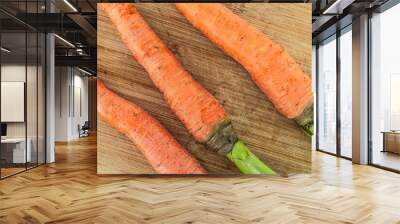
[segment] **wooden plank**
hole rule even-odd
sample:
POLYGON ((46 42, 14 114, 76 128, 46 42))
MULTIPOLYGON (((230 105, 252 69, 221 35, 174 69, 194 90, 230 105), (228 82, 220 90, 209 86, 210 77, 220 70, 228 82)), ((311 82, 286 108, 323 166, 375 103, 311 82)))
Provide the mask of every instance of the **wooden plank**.
MULTIPOLYGON (((152 4, 136 3, 135 5, 148 23, 175 54, 189 72, 222 103, 232 119, 235 129, 239 135, 259 157, 281 173, 296 173, 309 171, 311 158, 311 141, 294 122, 286 119, 278 113, 264 95, 250 79, 246 71, 236 62, 220 50, 187 22, 183 16, 179 14, 172 4, 152 4)), ((112 90, 141 106, 155 117, 175 136, 177 140, 195 156, 210 173, 227 174, 238 173, 237 169, 226 159, 196 143, 170 110, 142 67, 134 60, 128 50, 121 41, 115 28, 106 15, 99 8, 98 17, 98 75, 106 84, 112 90)), ((308 74, 310 73, 311 61, 311 4, 240 4, 225 4, 232 10, 274 40, 284 46, 308 74)), ((140 153, 128 139, 110 127, 104 121, 98 120, 98 162, 97 171, 101 174, 147 174, 154 172, 140 153)))

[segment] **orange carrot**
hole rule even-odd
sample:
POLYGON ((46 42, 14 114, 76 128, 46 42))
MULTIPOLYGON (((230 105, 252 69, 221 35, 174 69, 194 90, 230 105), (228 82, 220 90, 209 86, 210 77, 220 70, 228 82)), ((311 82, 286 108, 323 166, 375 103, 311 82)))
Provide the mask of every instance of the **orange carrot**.
POLYGON ((308 132, 312 125, 312 109, 313 96, 310 77, 304 73, 300 67, 290 55, 279 45, 273 42, 265 35, 226 8, 221 4, 209 4, 177 3, 176 7, 187 19, 191 24, 205 34, 208 38, 229 55, 245 67, 254 81, 259 87, 268 97, 275 107, 281 114, 290 119, 294 119, 308 132))
POLYGON ((124 42, 130 50, 136 59, 146 70, 149 74, 155 85, 160 89, 171 108, 176 114, 196 140, 203 142, 207 141, 216 125, 226 116, 224 109, 213 96, 194 80, 189 73, 185 70, 172 53, 162 42, 156 34, 151 29, 140 15, 132 4, 115 4, 105 3, 100 6, 106 11, 117 28, 124 42))
POLYGON ((234 132, 231 123, 222 106, 213 96, 191 77, 191 76, 182 66, 171 52, 147 24, 132 4, 111 3, 103 3, 99 5, 108 15, 117 28, 122 39, 138 62, 145 68, 155 85, 163 94, 165 99, 173 111, 197 141, 204 143, 211 148, 226 156, 244 173, 252 173, 275 174, 275 172, 267 166, 252 153, 250 151, 243 142, 240 141, 234 132))
POLYGON ((143 154, 155 171, 161 174, 205 174, 206 172, 195 158, 190 155, 173 137, 158 121, 137 105, 117 95, 111 91, 104 85, 102 81, 98 80, 97 83, 98 105, 98 114, 113 127, 128 137, 138 148, 143 154))

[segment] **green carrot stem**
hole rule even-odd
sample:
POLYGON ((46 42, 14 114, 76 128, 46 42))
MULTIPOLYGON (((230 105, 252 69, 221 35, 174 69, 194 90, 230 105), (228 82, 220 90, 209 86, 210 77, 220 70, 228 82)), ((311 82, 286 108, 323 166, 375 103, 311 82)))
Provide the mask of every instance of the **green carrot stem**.
POLYGON ((303 131, 309 136, 311 137, 313 136, 314 128, 313 122, 309 122, 311 123, 308 123, 302 126, 303 131))
POLYGON ((242 173, 249 174, 271 174, 276 175, 276 172, 274 171, 254 155, 241 140, 238 140, 233 147, 233 149, 226 155, 238 168, 242 173))
POLYGON ((307 135, 311 137, 313 134, 314 130, 313 117, 314 113, 313 106, 311 105, 303 111, 300 115, 295 118, 294 118, 298 124, 302 127, 302 129, 307 135))

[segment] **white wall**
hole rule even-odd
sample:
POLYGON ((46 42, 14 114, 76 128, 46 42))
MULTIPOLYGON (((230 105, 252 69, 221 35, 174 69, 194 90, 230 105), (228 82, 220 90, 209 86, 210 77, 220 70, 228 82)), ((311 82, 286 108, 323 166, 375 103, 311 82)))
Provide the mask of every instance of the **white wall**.
POLYGON ((69 67, 56 67, 55 70, 55 128, 55 141, 68 141, 68 133, 69 129, 68 120, 69 114, 68 110, 69 106, 68 101, 69 100, 68 91, 70 81, 70 77, 68 76, 69 72, 69 67))
POLYGON ((1 73, 2 77, 1 78, 2 80, 0 81, 20 81, 25 82, 25 63, 24 65, 12 64, 6 64, 1 66, 1 73))
POLYGON ((81 72, 78 69, 70 67, 56 67, 55 87, 55 141, 68 141, 79 138, 78 128, 78 124, 82 126, 86 120, 88 122, 88 78, 81 72), (80 114, 79 105, 81 105, 81 112, 80 114), (80 93, 81 97, 78 97, 80 93))
POLYGON ((80 76, 83 74, 79 72, 77 76, 76 73, 77 69, 76 71, 75 69, 74 85, 75 93, 74 91, 75 96, 73 96, 75 100, 75 108, 74 106, 75 112, 72 121, 72 126, 71 135, 75 138, 79 137, 78 129, 77 128, 78 124, 83 125, 85 121, 88 121, 88 80, 87 76, 80 76), (78 94, 80 94, 80 99, 78 98, 78 94), (79 109, 83 110, 80 113, 79 109), (80 103, 77 101, 81 101, 80 103), (80 93, 77 92, 80 91, 80 93))

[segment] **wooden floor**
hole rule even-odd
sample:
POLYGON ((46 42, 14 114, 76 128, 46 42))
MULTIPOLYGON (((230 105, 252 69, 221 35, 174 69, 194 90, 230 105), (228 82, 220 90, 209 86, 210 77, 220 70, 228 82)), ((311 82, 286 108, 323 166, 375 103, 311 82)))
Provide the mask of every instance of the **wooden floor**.
POLYGON ((14 175, 21 172, 25 171, 27 169, 31 169, 36 167, 37 165, 38 164, 28 163, 27 162, 27 167, 25 167, 25 164, 18 164, 18 167, 11 167, 1 168, 1 178, 5 178, 9 176, 14 175))
POLYGON ((383 152, 376 150, 373 155, 373 160, 374 164, 380 165, 382 166, 392 168, 390 169, 400 170, 400 155, 390 152, 383 152))
POLYGON ((5 177, 21 172, 27 169, 24 167, 20 167, 14 168, 16 167, 12 167, 10 168, 1 168, 1 177, 5 177))
POLYGON ((349 161, 320 153, 313 153, 313 174, 297 175, 289 178, 271 177, 249 177, 245 178, 231 177, 219 177, 203 178, 199 177, 183 178, 172 177, 162 178, 124 176, 96 176, 96 138, 90 137, 80 141, 57 145, 57 163, 40 167, 0 181, 0 223, 40 223, 44 222, 57 223, 400 223, 400 175, 372 167, 352 165, 349 161))

